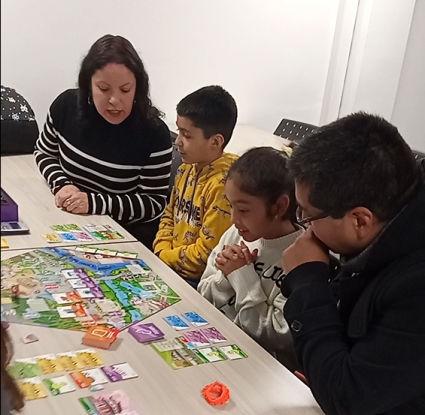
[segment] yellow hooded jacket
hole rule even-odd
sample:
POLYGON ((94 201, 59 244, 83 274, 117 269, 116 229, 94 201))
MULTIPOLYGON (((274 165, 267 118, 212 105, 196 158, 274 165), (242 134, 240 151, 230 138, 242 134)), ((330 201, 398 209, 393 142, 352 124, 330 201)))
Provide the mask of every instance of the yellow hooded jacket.
POLYGON ((205 269, 208 257, 224 233, 231 225, 231 209, 225 194, 225 182, 229 169, 238 156, 225 152, 221 157, 199 171, 196 165, 182 164, 176 174, 174 187, 169 204, 166 208, 161 220, 154 244, 154 252, 168 265, 184 278, 199 279, 205 269))

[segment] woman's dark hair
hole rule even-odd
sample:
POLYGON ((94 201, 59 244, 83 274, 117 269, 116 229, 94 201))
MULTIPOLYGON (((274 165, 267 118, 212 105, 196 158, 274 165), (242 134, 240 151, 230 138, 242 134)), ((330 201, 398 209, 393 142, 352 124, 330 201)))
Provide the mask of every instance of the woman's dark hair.
POLYGON ((295 215, 296 210, 295 187, 294 181, 290 178, 287 167, 288 158, 287 154, 271 147, 259 147, 250 149, 239 158, 235 162, 230 169, 227 178, 233 180, 240 190, 252 196, 259 197, 263 199, 269 207, 275 204, 279 198, 284 194, 289 196, 290 202, 283 219, 288 219, 295 223, 296 222, 295 215))
MULTIPOLYGON (((12 348, 10 340, 7 332, 2 322, 1 327, 1 376, 3 387, 9 392, 10 396, 10 406, 12 410, 18 411, 22 410, 24 406, 24 402, 22 394, 17 386, 15 382, 11 377, 7 370, 7 366, 8 366, 11 360, 12 354, 12 348)), ((6 399, 7 395, 1 398, 6 399)))
POLYGON ((86 120, 90 108, 91 90, 91 81, 92 77, 96 71, 103 68, 110 63, 121 64, 125 65, 134 75, 136 79, 136 87, 134 108, 143 121, 154 121, 158 117, 163 115, 157 108, 153 106, 150 98, 149 87, 149 78, 144 66, 143 62, 131 43, 122 36, 116 36, 108 34, 97 40, 91 47, 88 53, 84 58, 82 62, 78 78, 79 98, 79 105, 82 118, 86 120))

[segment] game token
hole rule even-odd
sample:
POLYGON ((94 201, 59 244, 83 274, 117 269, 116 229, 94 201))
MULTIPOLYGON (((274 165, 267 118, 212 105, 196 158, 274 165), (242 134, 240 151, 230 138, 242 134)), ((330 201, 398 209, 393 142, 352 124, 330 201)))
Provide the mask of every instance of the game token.
POLYGON ((224 404, 228 402, 230 398, 230 392, 228 388, 223 383, 219 382, 215 382, 208 385, 203 388, 202 393, 206 401, 211 405, 219 405, 224 404))

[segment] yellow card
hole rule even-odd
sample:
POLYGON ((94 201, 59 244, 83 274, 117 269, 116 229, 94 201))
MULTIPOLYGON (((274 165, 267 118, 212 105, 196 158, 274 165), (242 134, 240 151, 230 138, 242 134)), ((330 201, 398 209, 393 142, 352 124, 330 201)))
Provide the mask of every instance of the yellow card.
POLYGON ((85 368, 84 363, 80 360, 75 352, 67 352, 65 353, 58 353, 57 356, 57 360, 61 366, 66 370, 64 371, 71 371, 83 369, 85 368))
POLYGON ((57 358, 55 354, 51 353, 53 354, 49 354, 36 357, 37 362, 44 374, 49 374, 57 372, 61 372, 65 370, 64 369, 61 364, 57 358))
POLYGON ((77 357, 81 362, 83 362, 86 368, 101 366, 103 365, 103 361, 100 355, 95 350, 91 349, 86 349, 82 350, 76 351, 77 357))
POLYGON ((50 243, 53 243, 62 242, 61 238, 56 234, 54 233, 49 233, 51 234, 46 234, 42 235, 45 240, 50 243))
POLYGON ((5 248, 9 248, 9 245, 6 238, 1 238, 1 249, 5 248))
POLYGON ((18 381, 18 384, 24 396, 25 400, 34 400, 43 398, 47 397, 47 392, 42 382, 41 378, 37 377, 32 378, 28 378, 23 380, 18 381))

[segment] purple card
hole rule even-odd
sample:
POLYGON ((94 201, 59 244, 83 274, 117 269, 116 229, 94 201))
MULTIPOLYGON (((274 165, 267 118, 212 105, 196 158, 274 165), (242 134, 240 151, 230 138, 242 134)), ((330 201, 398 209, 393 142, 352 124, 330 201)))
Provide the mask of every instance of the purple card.
POLYGON ((122 380, 130 379, 138 377, 137 373, 136 373, 128 363, 124 363, 120 364, 107 366, 101 368, 102 370, 111 382, 124 381, 122 380))
POLYGON ((194 330, 193 331, 189 331, 184 333, 184 337, 195 347, 200 347, 210 345, 210 343, 206 337, 200 332, 202 331, 194 330))
POLYGON ((227 340, 215 327, 211 327, 209 328, 205 328, 200 330, 204 335, 212 344, 216 343, 220 343, 225 341, 227 340))
POLYGON ((157 326, 152 323, 136 323, 129 328, 129 332, 138 342, 142 343, 149 342, 165 338, 164 337, 164 334, 157 326))

